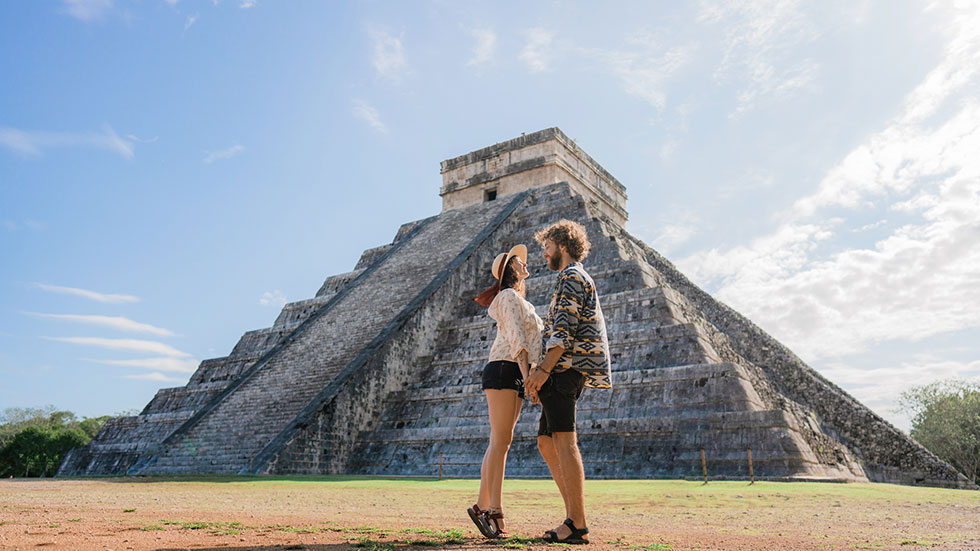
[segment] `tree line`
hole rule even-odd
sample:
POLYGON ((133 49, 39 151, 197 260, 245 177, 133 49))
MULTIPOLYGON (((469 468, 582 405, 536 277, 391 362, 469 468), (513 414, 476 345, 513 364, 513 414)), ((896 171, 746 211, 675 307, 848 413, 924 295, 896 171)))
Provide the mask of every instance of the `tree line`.
POLYGON ((899 403, 900 409, 912 414, 910 435, 926 448, 961 472, 973 483, 977 483, 980 476, 980 384, 957 380, 945 380, 914 388, 902 394, 899 403))
POLYGON ((52 405, 41 408, 6 408, 0 415, 0 477, 31 477, 54 476, 67 452, 73 448, 89 443, 111 416, 80 419, 71 411, 58 411, 52 405))

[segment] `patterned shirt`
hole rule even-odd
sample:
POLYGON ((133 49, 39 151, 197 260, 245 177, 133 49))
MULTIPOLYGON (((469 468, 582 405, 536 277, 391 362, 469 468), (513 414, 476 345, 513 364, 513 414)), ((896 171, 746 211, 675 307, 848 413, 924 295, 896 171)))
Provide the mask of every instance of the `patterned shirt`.
POLYGON ((555 366, 556 373, 575 368, 586 376, 585 386, 592 388, 611 388, 611 364, 605 322, 593 281, 580 262, 572 262, 558 274, 545 323, 546 330, 544 336, 546 350, 558 346, 565 350, 555 366))
POLYGON ((538 364, 542 359, 542 348, 541 335, 543 328, 543 322, 537 315, 533 306, 514 289, 509 288, 499 292, 488 308, 488 313, 497 323, 497 335, 491 347, 489 361, 503 360, 517 362, 517 357, 522 350, 527 351, 529 364, 538 364))

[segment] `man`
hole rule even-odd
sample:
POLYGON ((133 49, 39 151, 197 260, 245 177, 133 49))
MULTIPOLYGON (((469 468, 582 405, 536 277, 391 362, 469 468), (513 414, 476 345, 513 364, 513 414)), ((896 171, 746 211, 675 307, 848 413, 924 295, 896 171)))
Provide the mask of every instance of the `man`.
POLYGON ((558 273, 545 324, 545 356, 541 364, 531 371, 525 384, 527 391, 543 405, 538 434, 538 447, 564 500, 567 519, 555 529, 545 532, 545 538, 552 542, 571 543, 588 543, 584 498, 584 470, 575 428, 576 403, 584 388, 611 388, 610 358, 605 325, 594 283, 580 262, 588 255, 590 245, 585 228, 580 224, 566 220, 561 220, 535 235, 535 240, 542 246, 549 269, 558 273))

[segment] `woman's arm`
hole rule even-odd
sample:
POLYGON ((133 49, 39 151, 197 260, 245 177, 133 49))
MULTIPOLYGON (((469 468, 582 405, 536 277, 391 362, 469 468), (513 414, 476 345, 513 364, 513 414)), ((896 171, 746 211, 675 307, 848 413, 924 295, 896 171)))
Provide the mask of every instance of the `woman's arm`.
POLYGON ((520 370, 522 374, 522 378, 526 379, 528 377, 529 371, 528 354, 526 349, 522 349, 517 357, 517 362, 519 366, 520 370))

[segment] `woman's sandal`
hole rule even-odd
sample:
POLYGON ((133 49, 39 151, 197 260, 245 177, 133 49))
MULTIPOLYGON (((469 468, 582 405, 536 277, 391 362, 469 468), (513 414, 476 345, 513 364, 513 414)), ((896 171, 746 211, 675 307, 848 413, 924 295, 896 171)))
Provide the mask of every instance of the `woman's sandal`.
POLYGON ((588 527, 579 529, 575 528, 574 523, 569 517, 562 523, 570 529, 571 533, 564 539, 559 539, 555 530, 546 530, 544 540, 549 543, 582 544, 588 544, 590 543, 588 539, 584 539, 581 537, 589 533, 588 527))
POLYGON ((502 528, 499 521, 505 518, 505 517, 501 510, 495 513, 488 513, 486 517, 488 521, 493 523, 492 529, 495 535, 494 538, 505 538, 509 536, 509 532, 502 528))
POLYGON ((483 535, 488 538, 493 539, 497 537, 490 525, 487 519, 488 511, 484 511, 479 508, 477 503, 466 510, 471 519, 483 535))

